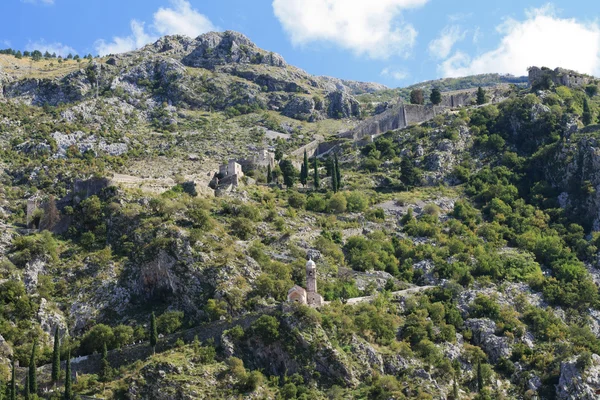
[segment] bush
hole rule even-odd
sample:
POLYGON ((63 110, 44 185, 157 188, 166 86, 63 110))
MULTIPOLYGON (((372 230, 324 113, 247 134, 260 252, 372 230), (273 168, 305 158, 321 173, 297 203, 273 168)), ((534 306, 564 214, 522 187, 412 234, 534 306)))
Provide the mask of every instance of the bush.
POLYGON ((306 203, 306 196, 300 193, 296 192, 291 192, 288 198, 288 204, 292 207, 298 209, 302 209, 305 207, 306 203))
POLYGON ((358 191, 353 191, 351 192, 346 192, 345 195, 347 203, 347 207, 348 211, 353 212, 363 212, 368 207, 369 203, 368 198, 362 193, 358 191))
POLYGON ((250 326, 254 334, 268 344, 273 342, 278 339, 279 335, 279 331, 280 323, 275 317, 267 315, 262 315, 250 326))
POLYGON ((253 223, 250 219, 242 217, 236 217, 231 223, 231 228, 232 234, 236 236, 242 240, 246 240, 250 238, 255 232, 255 228, 253 223))
POLYGON ((101 352, 106 344, 107 348, 112 348, 114 341, 114 333, 111 327, 103 324, 98 324, 89 330, 84 336, 81 342, 81 350, 86 354, 91 354, 97 352, 101 352))
POLYGON ((179 311, 170 311, 164 313, 157 318, 157 329, 159 333, 169 334, 174 332, 180 328, 182 324, 182 320, 184 316, 184 313, 179 311))
POLYGON ((314 193, 308 197, 306 204, 306 209, 310 211, 317 212, 323 212, 326 210, 327 204, 324 198, 318 194, 314 193))
POLYGON ((328 208, 330 212, 338 214, 341 213, 345 212, 347 207, 347 201, 345 196, 341 193, 337 193, 333 195, 332 195, 328 203, 328 208))

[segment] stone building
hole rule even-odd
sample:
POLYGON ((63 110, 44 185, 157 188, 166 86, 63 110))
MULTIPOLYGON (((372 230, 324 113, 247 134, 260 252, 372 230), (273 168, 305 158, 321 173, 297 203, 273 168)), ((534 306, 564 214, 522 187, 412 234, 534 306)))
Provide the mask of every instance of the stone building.
POLYGON ((551 82, 557 86, 566 86, 570 88, 574 88, 584 86, 593 83, 593 78, 587 75, 582 74, 575 71, 559 68, 552 70, 545 67, 540 68, 536 67, 530 67, 528 70, 528 78, 531 86, 541 85, 542 86, 546 86, 551 82))
POLYGON ((288 291, 287 300, 291 303, 298 303, 308 305, 312 307, 319 307, 323 305, 323 298, 317 291, 317 274, 316 263, 310 259, 306 264, 306 289, 296 285, 288 291))

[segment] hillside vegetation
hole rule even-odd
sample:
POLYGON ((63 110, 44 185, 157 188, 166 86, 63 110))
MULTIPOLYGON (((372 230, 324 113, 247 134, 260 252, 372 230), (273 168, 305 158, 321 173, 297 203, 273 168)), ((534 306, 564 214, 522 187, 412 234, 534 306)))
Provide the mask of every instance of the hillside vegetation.
MULTIPOLYGON (((326 156, 308 160, 308 173, 301 176, 285 154, 317 137, 330 138, 369 117, 376 102, 397 100, 401 93, 373 85, 312 76, 287 64, 280 56, 259 49, 239 33, 210 33, 197 38, 167 37, 136 52, 51 66, 49 60, 33 61, 0 54, 0 395, 11 395, 13 359, 17 396, 59 399, 69 395, 111 399, 275 398, 280 399, 576 399, 595 398, 600 382, 599 228, 600 101, 593 87, 512 87, 504 101, 452 110, 424 123, 382 135, 372 142, 342 142, 326 156), (240 186, 217 197, 207 184, 223 161, 248 157, 267 146, 281 159, 269 177, 265 167, 248 168, 240 186), (287 291, 295 285, 306 286, 305 265, 309 256, 317 263, 318 287, 328 304, 318 309, 286 303, 287 291), (120 173, 127 184, 103 180, 120 173), (419 286, 428 290, 392 293, 419 286), (20 63, 36 68, 22 73, 20 63), (367 302, 348 300, 371 295, 367 302), (38 388, 31 390, 32 370, 38 388), (70 375, 64 370, 70 355, 70 375), (58 372, 56 356, 64 362, 58 372)), ((494 75, 448 82, 444 89, 454 89, 505 79, 494 75)))

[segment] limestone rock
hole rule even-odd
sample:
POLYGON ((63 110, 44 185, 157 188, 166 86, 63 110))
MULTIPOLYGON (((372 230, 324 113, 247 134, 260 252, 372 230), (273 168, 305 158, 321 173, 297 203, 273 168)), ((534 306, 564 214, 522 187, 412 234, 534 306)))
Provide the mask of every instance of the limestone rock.
POLYGON ((598 390, 600 387, 600 355, 592 354, 592 364, 583 372, 577 364, 577 359, 572 359, 561 363, 559 383, 556 387, 557 398, 561 400, 587 400, 598 399, 598 390))
POLYGON ((239 33, 231 31, 224 32, 210 32, 199 36, 193 44, 196 48, 188 55, 183 59, 184 65, 211 69, 218 65, 229 63, 245 63, 264 64, 272 66, 281 67, 286 65, 284 60, 280 55, 273 53, 268 53, 260 50, 245 36, 239 33))
POLYGON ((294 96, 283 109, 282 114, 292 118, 299 119, 308 120, 311 116, 315 110, 315 104, 312 98, 298 96, 294 96))
POLYGON ((508 358, 512 352, 510 346, 509 338, 501 337, 495 335, 496 325, 493 321, 487 318, 482 318, 480 319, 467 319, 465 322, 465 326, 473 332, 473 342, 484 350, 493 364, 501 358, 508 358))
POLYGON ((337 90, 328 94, 327 96, 328 104, 327 115, 332 118, 343 118, 360 117, 360 109, 358 101, 344 91, 337 90))
POLYGON ((32 293, 36 292, 37 288, 39 274, 41 274, 45 271, 46 263, 44 260, 37 258, 30 261, 26 264, 23 275, 23 279, 27 292, 31 294, 32 293))

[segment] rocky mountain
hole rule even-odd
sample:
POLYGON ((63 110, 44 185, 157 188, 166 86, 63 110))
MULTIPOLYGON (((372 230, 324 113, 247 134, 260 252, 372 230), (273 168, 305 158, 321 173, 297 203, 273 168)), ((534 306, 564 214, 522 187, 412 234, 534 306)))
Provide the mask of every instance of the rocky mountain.
MULTIPOLYGON (((380 103, 391 91, 378 85, 311 76, 233 31, 190 38, 172 35, 136 51, 89 60, 26 59, 0 54, 0 383, 0 394, 11 394, 13 361, 19 396, 35 370, 40 398, 63 398, 66 361, 69 357, 73 391, 82 398, 175 399, 217 398, 412 399, 580 399, 598 396, 600 355, 598 145, 600 100, 596 78, 538 79, 486 86, 478 105, 475 90, 444 92, 441 106, 380 103), (288 300, 288 291, 319 300, 306 281, 315 267, 314 283, 325 304, 315 307, 288 300), (54 356, 62 358, 62 371, 52 378, 54 356)), ((500 80, 496 77, 466 77, 456 84, 500 80)))

